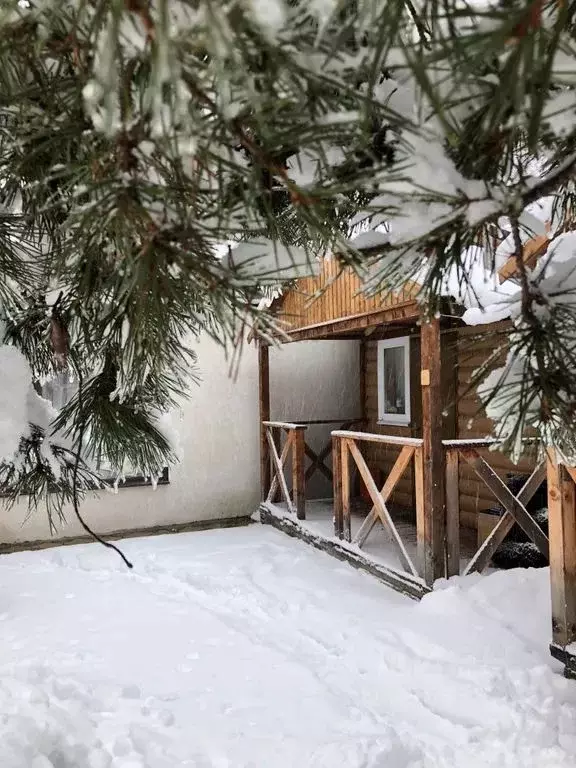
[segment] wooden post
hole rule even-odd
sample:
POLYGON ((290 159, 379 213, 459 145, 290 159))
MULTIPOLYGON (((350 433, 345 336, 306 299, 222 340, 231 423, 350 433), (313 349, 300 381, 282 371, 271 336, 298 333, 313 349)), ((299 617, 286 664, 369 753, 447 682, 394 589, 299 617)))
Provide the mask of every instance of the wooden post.
MULTIPOLYGON (((361 419, 361 424, 355 427, 361 430, 366 429, 366 408, 367 386, 366 370, 367 352, 367 342, 365 337, 362 337, 359 342, 359 410, 358 412, 361 419)), ((362 493, 362 482, 360 474, 355 472, 354 493, 358 499, 362 493)))
POLYGON ((269 348, 260 343, 258 347, 259 400, 260 438, 260 466, 261 488, 261 499, 264 501, 267 497, 270 486, 271 480, 270 450, 266 433, 266 428, 262 422, 270 420, 270 392, 269 369, 269 348))
POLYGON ((441 345, 440 322, 437 317, 423 322, 421 329, 421 364, 423 464, 424 468, 423 519, 424 561, 423 566, 425 582, 430 586, 437 579, 445 576, 445 542, 444 451, 442 440, 442 414, 443 406, 441 382, 441 345))
POLYGON ((425 576, 425 547, 424 532, 425 528, 424 515, 424 472, 423 453, 422 448, 417 448, 414 454, 414 488, 416 517, 417 539, 417 550, 419 574, 424 580, 425 576))
POLYGON ((446 472, 445 481, 446 503, 446 577, 460 575, 460 531, 459 508, 459 461, 457 449, 453 448, 446 451, 446 472))
POLYGON ((298 519, 305 519, 306 482, 305 475, 305 426, 300 426, 293 430, 292 451, 292 483, 293 503, 296 513, 298 519))
POLYGON ((351 542, 351 530, 350 503, 351 499, 350 474, 350 467, 348 443, 347 439, 342 439, 340 448, 341 468, 341 477, 342 491, 341 495, 342 501, 342 522, 343 536, 346 542, 351 542))
POLYGON ((548 458, 548 502, 549 546, 552 614, 552 636, 551 653, 565 664, 565 675, 576 679, 576 490, 572 479, 564 466, 557 461, 557 457, 551 452, 548 458))
POLYGON ((366 394, 367 390, 366 377, 366 366, 367 354, 366 347, 367 343, 365 338, 361 338, 359 344, 359 412, 360 418, 364 421, 366 417, 366 394))
POLYGON ((343 532, 342 509, 342 495, 341 452, 341 438, 336 437, 332 437, 332 462, 333 484, 334 520, 334 535, 338 538, 342 538, 343 532))

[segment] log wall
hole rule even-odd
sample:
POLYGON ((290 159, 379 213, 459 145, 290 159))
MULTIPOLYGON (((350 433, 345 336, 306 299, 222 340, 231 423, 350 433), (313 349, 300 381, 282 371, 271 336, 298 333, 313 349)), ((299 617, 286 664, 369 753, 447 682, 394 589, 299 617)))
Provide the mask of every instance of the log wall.
MULTIPOLYGON (((457 351, 457 374, 458 388, 457 411, 457 437, 461 439, 484 438, 492 436, 492 422, 486 415, 479 398, 471 384, 474 377, 474 372, 487 362, 496 349, 500 349, 498 357, 493 363, 492 368, 502 366, 506 356, 506 339, 511 327, 508 322, 502 322, 493 325, 463 328, 458 330, 457 351)), ((486 486, 477 477, 470 466, 460 461, 459 475, 460 489, 460 511, 461 525, 476 529, 478 512, 498 505, 486 486)), ((505 480, 508 473, 529 473, 534 467, 534 462, 526 459, 515 465, 499 451, 483 450, 482 454, 491 467, 505 480)))

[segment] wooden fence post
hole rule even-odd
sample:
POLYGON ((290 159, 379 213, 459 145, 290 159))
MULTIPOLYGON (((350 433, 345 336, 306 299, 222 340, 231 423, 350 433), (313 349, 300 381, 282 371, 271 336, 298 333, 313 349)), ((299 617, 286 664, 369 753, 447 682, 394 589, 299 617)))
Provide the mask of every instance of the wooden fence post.
POLYGON ((442 440, 441 346, 440 323, 439 317, 422 322, 421 331, 421 381, 422 399, 423 481, 424 486, 423 501, 423 524, 424 554, 423 573, 425 582, 430 586, 437 579, 445 576, 445 509, 444 486, 445 477, 444 460, 444 448, 442 440))
POLYGON ((332 437, 332 462, 333 484, 334 520, 334 535, 338 538, 342 538, 343 532, 342 507, 342 471, 341 462, 341 438, 337 437, 332 437))
POLYGON ((306 486, 305 471, 305 436, 306 426, 298 426, 294 431, 292 442, 292 483, 293 503, 296 513, 298 519, 305 519, 306 486))
POLYGON ((460 530, 459 507, 459 458, 457 449, 447 449, 445 458, 446 462, 445 490, 446 496, 446 577, 460 575, 460 530))
POLYGON ((348 443, 347 439, 342 439, 340 448, 341 470, 341 484, 342 490, 341 494, 342 504, 342 523, 343 537, 345 541, 351 542, 351 529, 350 504, 351 500, 350 471, 350 465, 348 443))
POLYGON ((549 547, 552 615, 552 643, 550 647, 552 655, 564 662, 566 676, 576 678, 576 487, 565 466, 558 462, 557 457, 552 450, 548 456, 548 501, 549 547))
POLYGON ((269 348, 261 343, 258 347, 259 400, 260 438, 260 467, 261 489, 261 500, 266 500, 271 481, 271 469, 270 450, 266 432, 266 428, 263 423, 270 420, 270 392, 269 369, 269 348))

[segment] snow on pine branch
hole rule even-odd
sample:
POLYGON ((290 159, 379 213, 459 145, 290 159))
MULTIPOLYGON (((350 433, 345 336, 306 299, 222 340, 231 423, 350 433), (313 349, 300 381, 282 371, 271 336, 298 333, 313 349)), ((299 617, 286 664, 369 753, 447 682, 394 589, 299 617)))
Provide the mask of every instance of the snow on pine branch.
POLYGON ((45 465, 56 483, 60 481, 63 466, 61 459, 62 452, 66 454, 70 463, 74 453, 72 441, 60 433, 55 433, 52 429, 52 425, 57 416, 57 412, 49 401, 39 395, 32 384, 32 374, 30 366, 23 354, 15 346, 4 345, 0 347, 0 462, 3 472, 9 467, 13 467, 16 473, 23 469, 22 443, 28 441, 37 441, 37 461, 45 465))
POLYGON ((506 319, 511 320, 513 328, 507 339, 506 364, 489 372, 480 369, 475 375, 482 379, 477 390, 488 417, 493 420, 495 436, 509 445, 515 458, 522 454, 522 440, 528 428, 536 428, 545 445, 556 445, 570 462, 576 459, 576 446, 571 427, 576 399, 576 232, 567 232, 556 237, 533 269, 527 269, 527 285, 523 286, 518 280, 508 280, 494 291, 484 291, 475 306, 468 302, 463 318, 467 324, 480 326, 506 319))

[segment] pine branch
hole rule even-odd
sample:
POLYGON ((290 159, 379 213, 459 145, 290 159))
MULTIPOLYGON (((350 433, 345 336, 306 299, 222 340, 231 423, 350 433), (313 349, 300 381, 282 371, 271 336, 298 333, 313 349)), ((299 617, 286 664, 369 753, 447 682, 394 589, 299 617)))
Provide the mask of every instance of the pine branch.
MULTIPOLYGON (((104 539, 91 529, 86 522, 80 512, 79 506, 78 483, 78 475, 82 452, 86 427, 86 422, 82 421, 79 426, 77 434, 76 451, 76 455, 72 477, 72 502, 75 514, 82 528, 96 541, 105 547, 113 550, 118 554, 129 569, 133 569, 133 564, 128 559, 117 545, 104 539)), ((83 411, 83 385, 82 376, 79 374, 78 385, 78 395, 79 407, 81 414, 83 411)))

